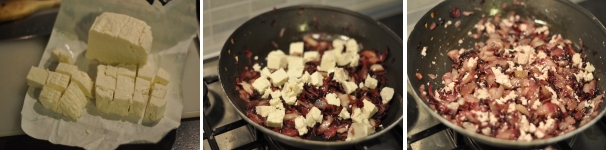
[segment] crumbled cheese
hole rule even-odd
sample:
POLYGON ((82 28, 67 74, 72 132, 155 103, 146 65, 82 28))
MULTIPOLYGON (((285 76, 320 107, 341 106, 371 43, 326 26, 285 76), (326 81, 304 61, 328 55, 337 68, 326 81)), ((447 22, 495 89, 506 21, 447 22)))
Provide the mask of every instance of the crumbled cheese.
POLYGON ((463 128, 467 130, 472 132, 476 132, 478 128, 478 125, 468 122, 463 122, 462 124, 463 128))
POLYGON ((522 115, 521 118, 521 122, 520 120, 519 126, 520 130, 525 132, 529 131, 530 126, 528 125, 530 125, 528 119, 527 120, 526 116, 522 115))
POLYGON ((520 136, 518 138, 519 141, 531 141, 532 139, 532 135, 528 134, 525 132, 520 130, 520 136))
POLYGON ((511 91, 513 92, 510 92, 509 94, 502 98, 498 99, 496 99, 496 101, 497 103, 502 105, 503 104, 509 101, 510 100, 514 99, 518 96, 514 93, 516 92, 511 91))
POLYGON ((468 68, 472 68, 473 67, 477 64, 477 59, 478 61, 479 57, 473 57, 469 59, 467 65, 468 68))
POLYGON ((486 127, 481 130, 482 134, 486 135, 490 135, 491 133, 491 129, 488 127, 486 127))
POLYGON ((498 119, 495 114, 491 113, 490 112, 489 119, 490 119, 489 122, 491 125, 495 125, 497 123, 498 119))
POLYGON ((494 68, 496 67, 491 67, 492 70, 495 75, 496 79, 496 82, 508 88, 512 86, 509 80, 509 76, 502 73, 501 73, 500 69, 494 68))
POLYGON ((516 110, 515 108, 515 104, 514 103, 510 103, 508 107, 507 113, 508 112, 510 113, 516 110))
POLYGON ((539 51, 538 55, 537 56, 538 58, 543 59, 547 57, 546 53, 542 51, 539 51))
POLYGON ((326 97, 327 103, 332 105, 339 106, 341 105, 340 100, 337 96, 337 95, 333 93, 329 93, 325 95, 327 96, 326 97))
POLYGON ((581 60, 580 55, 579 53, 575 53, 572 58, 573 66, 577 66, 581 63, 582 59, 581 60))
POLYGON ((455 83, 454 82, 450 82, 446 87, 444 87, 445 92, 455 91, 454 90, 455 83))
POLYGON ((536 110, 536 108, 537 110, 540 105, 541 107, 541 102, 539 100, 535 100, 531 107, 531 108, 536 110))
POLYGON ((346 108, 342 108, 341 112, 339 113, 339 117, 341 117, 343 119, 349 119, 351 115, 350 114, 347 110, 346 108))
POLYGON ((477 90, 474 94, 475 97, 479 99, 485 99, 489 98, 489 95, 486 88, 481 88, 477 90))
POLYGON ((586 71, 590 73, 594 71, 595 69, 595 67, 590 63, 586 63, 585 71, 586 71))
POLYGON ((473 110, 472 113, 475 113, 477 115, 477 119, 481 122, 482 126, 486 125, 488 123, 489 119, 489 114, 486 112, 477 111, 473 110))
POLYGON ((522 105, 526 106, 528 102, 528 101, 525 97, 521 96, 523 97, 520 97, 521 103, 522 105))
POLYGON ((259 64, 254 64, 253 67, 254 71, 259 72, 261 72, 261 66, 260 68, 259 64))
POLYGON ((421 54, 422 56, 426 56, 426 54, 427 46, 426 46, 424 47, 423 48, 421 54))
POLYGON ((559 103, 556 92, 550 87, 549 86, 545 86, 546 89, 552 94, 551 97, 551 103, 558 105, 559 103))

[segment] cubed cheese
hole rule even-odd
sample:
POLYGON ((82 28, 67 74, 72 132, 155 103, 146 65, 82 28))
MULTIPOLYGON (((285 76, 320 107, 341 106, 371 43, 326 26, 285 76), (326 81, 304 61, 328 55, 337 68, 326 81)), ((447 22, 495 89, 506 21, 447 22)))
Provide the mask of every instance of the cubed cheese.
POLYGON ((304 135, 308 132, 307 125, 305 122, 305 118, 302 116, 297 116, 299 117, 295 118, 294 123, 295 121, 295 127, 297 130, 300 136, 304 135))
POLYGON ((371 118, 378 110, 376 106, 371 102, 365 99, 363 100, 364 106, 363 108, 362 106, 362 113, 363 113, 369 118, 371 118))
POLYGON ((279 69, 270 75, 270 77, 272 84, 276 87, 281 86, 288 80, 288 76, 284 69, 281 68, 279 69))
POLYGON ((155 70, 149 63, 144 65, 143 65, 138 68, 137 77, 139 77, 149 81, 154 81, 152 80, 155 76, 155 70))
POLYGON ((136 65, 124 64, 120 64, 118 67, 117 75, 120 75, 135 79, 134 78, 137 76, 137 67, 136 65))
POLYGON ((55 70, 55 72, 61 73, 67 75, 71 77, 73 73, 73 72, 78 71, 78 67, 74 65, 65 63, 59 63, 55 70))
POLYGON ((257 92, 261 94, 264 94, 265 90, 272 85, 270 83, 266 78, 259 78, 255 80, 252 84, 252 85, 257 92))
POLYGON ((151 27, 147 25, 144 21, 122 14, 109 12, 105 12, 96 17, 96 18, 88 33, 88 48, 85 55, 87 59, 96 60, 108 64, 122 63, 131 64, 146 64, 148 55, 151 49, 153 37, 152 38, 151 27))
POLYGON ((62 114, 63 114, 75 120, 79 119, 82 113, 83 109, 86 105, 88 101, 82 92, 76 84, 72 83, 67 88, 62 96, 59 101, 59 109, 61 109, 62 114))
POLYGON ((133 94, 132 101, 131 105, 128 111, 129 113, 138 117, 143 117, 146 105, 147 105, 147 101, 149 97, 150 96, 136 91, 133 94))
POLYGON ((328 104, 334 105, 336 106, 340 106, 341 103, 340 100, 335 93, 330 93, 326 94, 326 99, 328 104))
POLYGON ((28 74, 27 77, 26 76, 28 86, 36 88, 42 88, 46 83, 49 75, 49 71, 36 67, 32 66, 30 69, 28 74))
POLYGON ((347 110, 346 108, 342 108, 341 112, 339 113, 339 117, 342 119, 349 119, 351 115, 350 114, 347 110))
POLYGON ((93 88, 93 83, 91 79, 86 72, 85 72, 77 70, 75 71, 74 71, 72 75, 71 80, 72 83, 76 83, 80 89, 81 89, 86 97, 93 98, 92 92, 93 88))
POLYGON ((582 61, 581 57, 580 59, 580 54, 578 53, 574 53, 572 58, 573 66, 578 66, 582 61))
POLYGON ((371 89, 375 89, 377 87, 378 81, 377 79, 373 78, 369 75, 368 74, 365 80, 365 87, 367 87, 371 89))
MULTIPOLYGON (((355 83, 356 82, 343 82, 342 85, 343 89, 345 90, 346 94, 350 94, 355 91, 356 91, 358 87, 355 83)), ((361 82, 360 85, 362 85, 361 82)))
POLYGON ((278 99, 278 101, 281 96, 281 91, 279 90, 275 90, 277 91, 272 91, 270 94, 272 98, 272 101, 274 99, 278 99))
POLYGON ((352 110, 351 116, 352 122, 357 123, 368 123, 368 116, 367 116, 363 113, 361 108, 356 108, 352 110))
POLYGON ((320 61, 320 55, 318 51, 306 51, 308 52, 304 52, 303 58, 305 62, 311 62, 320 61))
POLYGON ((287 74, 289 77, 290 78, 298 78, 302 76, 302 72, 304 71, 304 68, 289 68, 287 72, 287 74))
POLYGON ((590 73, 594 71, 595 69, 595 67, 590 63, 586 63, 585 71, 586 71, 590 73))
POLYGON ((145 115, 148 118, 155 121, 156 120, 158 120, 164 117, 164 113, 166 109, 166 101, 165 99, 152 96, 151 96, 149 100, 149 102, 146 108, 145 115))
POLYGON ((349 65, 351 67, 356 67, 358 66, 360 61, 359 58, 360 60, 360 54, 359 56, 356 52, 355 55, 351 55, 352 58, 351 59, 349 65))
POLYGON ((357 61, 355 62, 356 64, 359 58, 359 55, 357 53, 351 52, 344 52, 346 53, 342 53, 340 57, 337 57, 337 66, 346 66, 346 65, 351 63, 353 61, 357 61))
POLYGON ((266 88, 261 97, 263 99, 268 99, 270 94, 272 91, 272 89, 271 88, 267 88, 267 90, 266 88))
POLYGON ((116 79, 109 76, 103 75, 101 76, 97 76, 96 82, 95 83, 95 87, 97 87, 105 89, 115 90, 116 88, 116 79))
POLYGON ((270 106, 256 106, 256 110, 255 108, 257 114, 261 115, 263 117, 267 117, 269 114, 270 113, 274 111, 275 110, 277 110, 274 107, 270 106))
POLYGON ((261 71, 261 66, 257 63, 256 62, 253 66, 254 71, 259 72, 261 71))
POLYGON ((95 90, 95 105, 98 110, 104 113, 109 113, 111 108, 110 105, 113 99, 114 95, 114 90, 110 89, 96 87, 95 90))
POLYGON ((323 81, 324 79, 322 75, 318 72, 313 72, 315 73, 311 74, 311 84, 315 86, 321 86, 323 85, 323 81))
POLYGON ((148 95, 149 95, 151 83, 147 80, 139 77, 136 77, 135 82, 135 92, 137 92, 147 96, 148 95))
POLYGON ((117 114, 121 116, 125 116, 128 115, 128 111, 132 103, 133 96, 133 92, 132 91, 116 90, 115 92, 113 101, 110 104, 111 109, 110 110, 111 113, 117 114))
POLYGON ((354 39, 349 39, 346 44, 346 51, 349 52, 357 53, 360 49, 359 50, 359 46, 356 40, 354 39))
POLYGON ((288 69, 297 68, 303 68, 305 67, 305 63, 303 58, 302 57, 292 56, 288 56, 288 61, 287 59, 288 65, 288 69))
POLYGON ((151 95, 155 97, 157 97, 163 99, 165 98, 165 94, 166 94, 167 87, 161 84, 155 83, 154 83, 152 87, 152 91, 151 95))
POLYGON ((106 67, 105 75, 113 78, 117 78, 117 76, 118 68, 114 66, 108 65, 106 67))
POLYGON ((317 69, 321 71, 332 72, 336 65, 336 58, 334 53, 332 52, 334 51, 325 51, 322 57, 320 65, 317 69))
POLYGON ((70 79, 71 78, 67 75, 55 72, 49 72, 49 74, 48 78, 46 82, 46 86, 48 86, 57 90, 61 92, 65 91, 69 83, 70 79))
POLYGON ((268 114, 266 122, 266 125, 269 127, 274 127, 281 128, 283 124, 283 119, 285 115, 285 110, 283 109, 279 110, 276 110, 268 114))
POLYGON ((336 39, 332 41, 333 50, 336 50, 340 52, 343 51, 344 45, 345 47, 345 42, 343 40, 339 39, 336 39))
POLYGON ((345 141, 349 141, 366 137, 367 136, 374 132, 374 130, 371 126, 366 123, 352 123, 349 128, 348 135, 345 141))
POLYGON ((54 60, 56 60, 61 63, 74 64, 74 62, 72 58, 72 54, 68 51, 64 49, 60 48, 55 48, 51 53, 51 58, 52 56, 54 60))
POLYGON ((388 87, 384 87, 381 91, 380 94, 382 99, 382 103, 385 104, 389 103, 393 97, 394 93, 395 92, 393 88, 388 87))
MULTIPOLYGON (((49 86, 44 86, 41 91, 39 96, 39 100, 43 107, 52 111, 57 112, 59 100, 62 94, 61 92, 56 90, 56 89, 48 87, 49 86)), ((58 113, 62 113, 60 112, 59 112, 58 113)))
POLYGON ((303 74, 300 78, 300 82, 303 83, 310 83, 311 81, 311 75, 306 71, 305 70, 303 74))
POLYGON ((135 86, 134 79, 125 76, 119 75, 118 74, 116 81, 117 79, 116 87, 116 91, 121 91, 130 92, 130 93, 134 92, 135 88, 135 86))
POLYGON ((154 83, 159 83, 166 86, 167 85, 168 85, 170 78, 170 74, 163 69, 164 68, 159 68, 154 79, 154 83))
POLYGON ((333 79, 331 80, 336 81, 340 83, 347 82, 345 81, 349 80, 349 76, 347 72, 342 68, 337 68, 339 67, 335 68, 333 74, 333 79))
POLYGON ((97 76, 95 77, 101 76, 105 76, 105 73, 107 69, 107 66, 103 65, 98 65, 97 68, 97 76))
POLYGON ((269 78, 271 75, 271 73, 267 67, 266 67, 262 69, 261 72, 261 77, 259 78, 269 78))
POLYGON ((266 59, 267 59, 267 67, 270 69, 275 69, 286 68, 287 64, 286 59, 287 58, 285 54, 280 50, 274 50, 269 53, 266 59))
POLYGON ((305 118, 306 118, 306 123, 308 127, 312 127, 313 128, 316 123, 320 123, 322 121, 323 117, 322 113, 321 112, 318 108, 314 107, 312 107, 308 113, 305 118))
POLYGON ((288 82, 286 83, 285 83, 281 91, 281 95, 285 102, 286 103, 290 105, 292 105, 296 102, 298 95, 302 92, 303 88, 298 85, 300 84, 288 82))
POLYGON ((290 44, 289 51, 290 55, 301 56, 303 54, 304 48, 304 42, 293 42, 290 44))

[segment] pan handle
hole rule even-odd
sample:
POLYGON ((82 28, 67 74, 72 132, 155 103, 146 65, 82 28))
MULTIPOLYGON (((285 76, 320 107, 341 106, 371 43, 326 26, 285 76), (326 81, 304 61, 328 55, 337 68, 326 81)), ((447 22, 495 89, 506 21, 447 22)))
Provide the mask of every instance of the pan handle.
POLYGON ((203 77, 203 79, 204 83, 209 84, 213 83, 218 81, 219 79, 218 75, 210 75, 212 76, 203 77))

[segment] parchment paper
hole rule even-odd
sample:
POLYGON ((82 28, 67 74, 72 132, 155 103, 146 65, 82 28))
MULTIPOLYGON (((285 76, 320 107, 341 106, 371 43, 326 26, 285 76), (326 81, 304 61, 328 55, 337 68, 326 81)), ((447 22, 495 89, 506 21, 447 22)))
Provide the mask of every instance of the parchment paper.
POLYGON ((171 77, 166 95, 167 107, 164 117, 158 121, 153 121, 132 116, 122 117, 117 115, 100 113, 94 105, 94 99, 90 100, 83 112, 82 116, 77 121, 44 108, 37 99, 41 90, 30 88, 26 94, 23 107, 21 112, 22 116, 21 127, 26 134, 37 139, 47 140, 52 143, 66 145, 82 147, 86 149, 116 149, 120 144, 131 143, 155 143, 162 139, 169 131, 179 126, 183 107, 181 87, 183 76, 183 70, 187 53, 187 48, 199 27, 196 17, 195 0, 173 0, 164 6, 159 2, 155 0, 152 6, 144 0, 104 0, 100 1, 64 0, 52 32, 52 34, 38 67, 54 71, 58 62, 51 59, 50 52, 56 48, 62 48, 71 52, 76 65, 83 71, 87 72, 94 82, 96 78, 96 66, 100 63, 89 60, 84 57, 87 48, 88 32, 96 17, 103 12, 114 12, 128 15, 145 21, 152 28, 153 43, 148 62, 156 68, 161 67, 170 73, 171 77))

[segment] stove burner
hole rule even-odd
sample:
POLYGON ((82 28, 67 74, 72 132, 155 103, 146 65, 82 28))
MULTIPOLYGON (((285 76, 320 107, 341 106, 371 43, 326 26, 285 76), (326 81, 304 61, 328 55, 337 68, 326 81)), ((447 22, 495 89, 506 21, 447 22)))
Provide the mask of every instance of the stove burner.
MULTIPOLYGON (((485 150, 502 149, 504 148, 501 148, 492 146, 481 143, 476 141, 469 137, 464 137, 464 141, 471 149, 476 150, 485 150)), ((567 144, 569 150, 570 149, 570 145, 573 145, 577 138, 577 136, 576 135, 571 138, 567 140, 565 140, 568 145, 567 144)), ((559 149, 564 149, 562 145, 563 142, 561 142, 557 144, 559 145, 550 145, 554 148, 559 149)), ((544 145, 546 146, 534 147, 538 149, 543 149, 547 147, 549 145, 544 145)), ((505 150, 511 150, 509 149, 504 149, 505 150)), ((514 149, 510 149, 512 150, 514 150, 514 149)))

